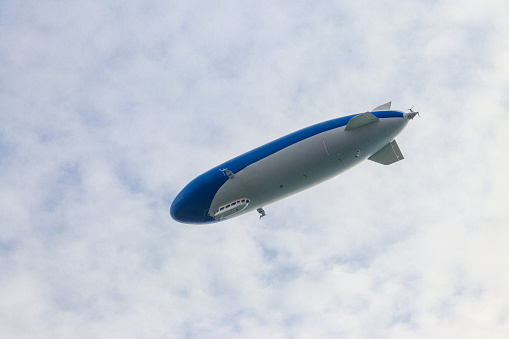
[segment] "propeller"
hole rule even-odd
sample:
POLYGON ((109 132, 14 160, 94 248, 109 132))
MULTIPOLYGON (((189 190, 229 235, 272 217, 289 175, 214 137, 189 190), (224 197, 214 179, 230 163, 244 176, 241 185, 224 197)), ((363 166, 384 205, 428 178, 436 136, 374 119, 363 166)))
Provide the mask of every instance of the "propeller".
POLYGON ((407 110, 411 111, 410 112, 411 116, 412 119, 415 115, 418 115, 420 119, 420 113, 417 111, 418 112, 414 111, 413 110, 414 106, 413 106, 407 110))
POLYGON ((412 106, 412 108, 407 109, 411 112, 409 113, 412 113, 415 115, 416 113, 419 118, 422 116, 418 113, 420 112, 416 112, 413 110, 414 106, 412 106))

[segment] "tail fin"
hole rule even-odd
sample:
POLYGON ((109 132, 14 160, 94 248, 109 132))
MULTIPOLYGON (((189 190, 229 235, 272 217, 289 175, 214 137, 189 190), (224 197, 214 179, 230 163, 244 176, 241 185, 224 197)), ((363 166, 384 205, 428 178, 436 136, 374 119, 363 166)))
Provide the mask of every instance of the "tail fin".
POLYGON ((369 112, 365 112, 367 113, 360 114, 350 119, 345 128, 345 131, 355 129, 369 124, 378 121, 380 119, 369 112))
POLYGON ((369 157, 368 159, 385 165, 388 165, 404 159, 404 158, 395 139, 377 152, 369 157))
POLYGON ((377 111, 390 110, 391 106, 391 102, 388 102, 388 103, 381 105, 373 109, 372 112, 375 111, 377 111))

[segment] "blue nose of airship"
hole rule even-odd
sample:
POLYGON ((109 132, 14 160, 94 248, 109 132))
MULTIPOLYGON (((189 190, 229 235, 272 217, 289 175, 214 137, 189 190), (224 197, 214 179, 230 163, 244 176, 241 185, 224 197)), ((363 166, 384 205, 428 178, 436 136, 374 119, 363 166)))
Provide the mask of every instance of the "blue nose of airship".
MULTIPOLYGON (((216 222, 217 220, 208 215, 210 205, 214 196, 221 184, 215 180, 214 180, 218 173, 212 173, 208 172, 203 174, 192 181, 177 195, 172 204, 170 210, 170 215, 174 220, 185 223, 207 223, 216 222)), ((221 175, 219 179, 223 179, 221 175)))

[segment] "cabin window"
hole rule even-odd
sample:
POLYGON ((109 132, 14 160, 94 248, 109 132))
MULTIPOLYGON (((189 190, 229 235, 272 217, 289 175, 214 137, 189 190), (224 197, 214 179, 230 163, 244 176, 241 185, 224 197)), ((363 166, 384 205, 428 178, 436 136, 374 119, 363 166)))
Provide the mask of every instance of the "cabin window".
POLYGON ((232 202, 234 203, 231 203, 231 207, 232 206, 236 205, 236 202, 232 202))
POLYGON ((222 207, 221 206, 220 211, 224 210, 225 207, 222 207))
POLYGON ((246 203, 249 203, 249 200, 246 200, 246 203))
POLYGON ((231 206, 229 204, 224 207, 227 208, 231 206))
POLYGON ((245 201, 245 199, 242 199, 241 202, 244 203, 245 201))

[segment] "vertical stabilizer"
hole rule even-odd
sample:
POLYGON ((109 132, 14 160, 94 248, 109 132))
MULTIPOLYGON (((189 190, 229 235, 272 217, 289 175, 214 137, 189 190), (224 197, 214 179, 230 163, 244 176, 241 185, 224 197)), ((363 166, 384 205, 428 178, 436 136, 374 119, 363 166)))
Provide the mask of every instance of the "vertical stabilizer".
POLYGON ((373 109, 372 112, 375 111, 377 111, 390 110, 391 106, 391 102, 388 102, 388 103, 381 105, 373 109))
POLYGON ((393 163, 404 159, 404 158, 395 140, 393 140, 376 153, 369 157, 368 159, 385 165, 388 165, 393 163))

